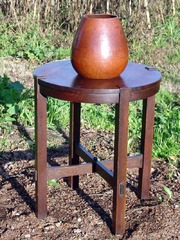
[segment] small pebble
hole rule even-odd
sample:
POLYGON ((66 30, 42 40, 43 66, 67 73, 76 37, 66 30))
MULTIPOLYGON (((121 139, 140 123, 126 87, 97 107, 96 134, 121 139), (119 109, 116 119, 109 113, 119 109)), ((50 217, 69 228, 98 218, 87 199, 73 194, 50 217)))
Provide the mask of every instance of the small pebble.
POLYGON ((53 225, 49 225, 45 227, 44 226, 44 231, 47 232, 52 231, 50 230, 54 230, 55 226, 53 225))
POLYGON ((27 234, 23 237, 28 238, 32 237, 31 236, 30 234, 27 234))
POLYGON ((81 233, 81 230, 79 229, 74 229, 74 233, 81 233))
POLYGON ((56 228, 57 227, 60 227, 62 223, 62 221, 55 223, 56 228))
POLYGON ((175 209, 179 209, 180 206, 177 204, 175 205, 175 209))

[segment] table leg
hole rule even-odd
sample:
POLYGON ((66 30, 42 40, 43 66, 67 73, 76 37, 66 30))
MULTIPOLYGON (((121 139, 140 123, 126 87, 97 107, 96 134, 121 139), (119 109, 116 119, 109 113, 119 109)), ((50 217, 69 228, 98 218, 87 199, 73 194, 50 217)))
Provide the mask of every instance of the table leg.
POLYGON ((150 183, 151 163, 152 153, 153 131, 154 121, 155 99, 155 95, 143 100, 143 108, 142 127, 141 147, 141 152, 143 155, 143 164, 142 168, 139 169, 139 197, 142 199, 148 199, 149 197, 150 183))
MULTIPOLYGON (((80 141, 80 122, 81 104, 79 103, 70 103, 70 144, 69 163, 70 165, 79 164, 79 157, 75 152, 75 145, 79 143, 80 141)), ((68 178, 68 184, 71 188, 76 189, 79 187, 79 176, 72 176, 68 178)))
POLYGON ((35 144, 36 142, 35 149, 36 147, 35 156, 35 165, 36 173, 35 171, 36 185, 36 214, 38 218, 43 218, 47 216, 47 139, 46 118, 46 107, 47 109, 46 103, 47 105, 46 97, 42 96, 40 92, 40 87, 38 83, 38 79, 35 79, 35 144))
POLYGON ((114 159, 114 177, 113 200, 113 207, 112 228, 112 232, 115 234, 123 234, 125 230, 125 220, 126 198, 126 180, 127 160, 127 156, 128 134, 128 126, 129 94, 130 96, 128 87, 120 90, 120 99, 119 104, 116 104, 115 128, 115 136, 114 159))

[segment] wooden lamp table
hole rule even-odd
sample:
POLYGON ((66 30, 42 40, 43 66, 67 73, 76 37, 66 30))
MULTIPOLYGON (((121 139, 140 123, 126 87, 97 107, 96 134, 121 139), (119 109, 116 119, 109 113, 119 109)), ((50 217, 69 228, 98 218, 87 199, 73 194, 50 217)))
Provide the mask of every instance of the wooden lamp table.
POLYGON ((113 79, 103 80, 87 79, 77 75, 69 60, 62 60, 45 64, 35 69, 34 73, 35 85, 35 113, 36 155, 36 213, 38 218, 43 218, 47 216, 47 180, 68 177, 69 185, 74 189, 78 188, 79 184, 79 175, 96 172, 108 182, 113 190, 113 199, 112 232, 115 234, 123 234, 125 230, 126 186, 126 174, 127 168, 139 168, 139 179, 138 192, 141 199, 149 199, 150 181, 151 161, 155 103, 155 94, 159 91, 161 77, 161 73, 154 68, 141 64, 129 62, 126 68, 120 76, 113 79), (115 104, 116 108, 115 113, 115 131, 114 154, 114 160, 97 161, 97 159, 80 144, 80 123, 81 103, 115 104), (70 143, 69 166, 48 166, 47 161, 47 131, 46 120, 47 108, 47 96, 71 102, 70 103, 70 143), (129 103, 136 100, 143 100, 142 125, 141 149, 141 154, 131 157, 127 156, 128 134, 128 123, 129 103), (79 164, 79 157, 80 157, 87 163, 79 164))

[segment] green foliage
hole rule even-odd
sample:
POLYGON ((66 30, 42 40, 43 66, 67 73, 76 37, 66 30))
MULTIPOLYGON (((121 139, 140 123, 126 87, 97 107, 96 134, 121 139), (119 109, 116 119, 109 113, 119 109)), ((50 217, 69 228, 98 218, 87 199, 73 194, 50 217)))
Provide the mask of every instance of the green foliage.
POLYGON ((49 61, 52 59, 60 59, 65 58, 70 55, 70 48, 65 48, 60 46, 59 40, 54 41, 54 37, 53 36, 54 32, 50 29, 43 31, 39 28, 39 25, 35 21, 31 22, 29 16, 28 18, 28 14, 26 19, 22 26, 17 22, 12 23, 1 16, 0 20, 2 19, 0 31, 0 57, 12 55, 10 56, 18 57, 35 61, 49 61))
POLYGON ((158 22, 155 27, 154 39, 154 43, 157 47, 170 46, 178 45, 180 31, 178 23, 178 16, 173 16, 171 17, 167 17, 165 20, 165 24, 163 24, 158 22))
POLYGON ((82 104, 82 116, 81 121, 82 119, 82 125, 88 127, 93 126, 97 129, 103 129, 114 130, 114 107, 113 105, 101 104, 93 105, 95 104, 82 104))
POLYGON ((48 186, 59 187, 60 187, 60 184, 54 179, 52 179, 48 181, 48 186))
MULTIPOLYGON (((29 109, 23 109, 24 107, 24 102, 27 98, 29 96, 30 92, 26 90, 25 92, 24 87, 20 82, 11 82, 9 78, 5 75, 4 76, 0 78, 0 118, 1 128, 6 128, 11 124, 18 119, 20 113, 20 117, 23 113, 23 111, 27 111, 29 109)), ((27 102, 26 105, 27 107, 27 102)))
POLYGON ((167 91, 166 89, 162 88, 160 92, 158 93, 156 103, 155 129, 154 140, 154 155, 157 157, 168 159, 168 161, 173 163, 173 164, 177 165, 179 164, 180 156, 180 139, 179 135, 180 131, 180 95, 176 94, 172 94, 167 91))
POLYGON ((142 101, 137 101, 132 103, 131 102, 129 109, 129 134, 128 145, 130 153, 132 152, 139 153, 140 143, 141 134, 141 130, 142 120, 141 121, 142 113, 142 101))
POLYGON ((168 202, 172 199, 173 193, 172 192, 168 187, 164 186, 164 188, 163 186, 164 190, 168 197, 168 202))
MULTIPOLYGON (((179 150, 180 140, 179 136, 180 128, 180 112, 179 110, 180 96, 175 94, 170 93, 165 89, 163 87, 157 95, 154 133, 154 138, 153 155, 156 157, 166 159, 175 166, 178 166, 180 157, 180 148, 179 150)), ((21 83, 17 82, 11 82, 7 76, 0 78, 0 118, 1 128, 6 128, 15 122, 18 121, 27 126, 27 125, 31 126, 34 125, 34 101, 32 91, 25 89, 21 83)), ((82 104, 82 126, 88 127, 92 127, 103 130, 103 129, 113 131, 114 127, 115 109, 114 105, 100 104, 82 104)), ((48 98, 48 103, 47 107, 48 113, 48 127, 63 128, 69 124, 69 103, 65 101, 61 101, 53 98, 48 98)), ((141 124, 142 102, 138 101, 130 104, 129 125, 129 152, 138 152, 140 143, 141 131, 141 124)))
POLYGON ((27 124, 33 123, 33 119, 29 119, 29 114, 26 113, 29 113, 31 109, 28 109, 33 106, 32 102, 32 98, 30 104, 29 101, 29 97, 31 97, 31 94, 29 90, 25 90, 23 85, 19 82, 18 81, 14 82, 11 82, 9 78, 5 75, 2 77, 0 77, 0 118, 1 128, 6 128, 15 121, 19 120, 23 118, 24 122, 27 124), (27 116, 28 114, 28 118, 26 118, 27 116))
MULTIPOLYGON (((34 125, 34 114, 35 116, 34 107, 34 99, 32 90, 25 89, 23 85, 19 82, 11 82, 9 78, 5 75, 0 78, 0 118, 1 128, 5 129, 10 127, 9 126, 18 121, 23 123, 23 125, 30 126, 34 125)), ((48 126, 53 127, 60 128, 66 126, 69 122, 69 103, 64 101, 60 101, 52 98, 48 98, 47 110, 48 118, 47 122, 48 126)))
MULTIPOLYGON (((180 139, 179 135, 180 131, 180 95, 171 93, 164 88, 162 86, 161 89, 157 95, 156 99, 155 116, 154 130, 153 149, 153 156, 159 158, 168 160, 168 162, 178 167, 180 163, 180 139)), ((130 109, 129 124, 129 150, 138 151, 139 146, 140 142, 141 132, 141 121, 142 105, 140 101, 131 103, 130 109)))
MULTIPOLYGON (((180 61, 180 57, 179 53, 180 49, 179 41, 180 35, 177 17, 167 17, 164 24, 157 22, 154 30, 154 34, 140 41, 138 41, 134 38, 131 43, 130 50, 130 57, 132 61, 138 62, 142 62, 149 65, 153 65, 157 67, 162 73, 163 77, 163 82, 171 81, 171 85, 175 88, 180 82, 178 69, 178 65, 180 61)), ((179 135, 180 129, 180 109, 179 111, 180 96, 177 94, 173 94, 162 87, 160 91, 157 95, 156 104, 155 125, 154 129, 153 154, 154 157, 164 159, 176 166, 179 166, 180 162, 180 139, 179 135)), ((132 118, 130 117, 129 149, 137 149, 140 141, 140 135, 138 129, 140 118, 134 114, 136 114, 135 108, 131 113, 132 118)))
MULTIPOLYGON (((24 58, 37 62, 54 60, 68 57, 70 54, 70 48, 65 44, 67 38, 64 32, 57 37, 54 29, 48 29, 42 30, 36 21, 30 21, 28 13, 24 23, 16 21, 12 22, 0 16, 1 23, 0 34, 0 56, 12 56, 24 58)), ((164 19, 164 24, 157 22, 153 32, 146 32, 147 36, 141 36, 141 39, 133 38, 129 39, 130 61, 141 62, 158 67, 163 74, 163 81, 171 80, 174 84, 178 84, 179 74, 174 64, 178 64, 180 60, 179 49, 179 31, 178 22, 176 17, 168 17, 164 19)), ((178 167, 180 156, 180 140, 179 136, 180 128, 180 115, 179 106, 180 98, 177 94, 173 94, 162 88, 157 96, 154 135, 153 156, 165 159, 174 165, 178 167)), ((34 106, 33 91, 24 88, 20 82, 12 82, 5 74, 0 80, 0 119, 1 129, 9 128, 10 125, 17 121, 21 122, 25 125, 31 126, 34 125, 34 106)), ((115 112, 114 105, 98 104, 100 105, 86 104, 82 104, 82 126, 93 127, 97 129, 104 129, 114 131, 114 114, 115 112)), ((48 127, 63 128, 69 124, 69 103, 50 98, 48 98, 48 127)), ((142 103, 138 101, 130 104, 129 129, 129 153, 138 151, 140 143, 140 136, 142 103)))
MULTIPOLYGON (((157 95, 156 103, 155 116, 154 133, 153 156, 158 158, 162 158, 168 160, 168 162, 178 167, 180 158, 180 139, 179 135, 180 129, 180 104, 180 95, 169 93, 166 89, 162 87, 160 91, 157 95)), ((104 105, 106 104, 98 105, 86 104, 82 106, 82 125, 87 126, 93 126, 98 129, 114 130, 114 115, 115 113, 113 105, 104 105)), ((142 122, 141 118, 142 114, 142 101, 138 101, 130 104, 129 115, 129 152, 139 152, 141 133, 141 128, 142 122)))
POLYGON ((146 64, 156 66, 161 72, 163 76, 163 81, 170 81, 173 83, 178 84, 180 81, 178 67, 180 60, 180 43, 179 45, 180 39, 180 29, 178 25, 179 21, 178 20, 178 16, 173 17, 167 17, 164 19, 165 23, 157 22, 152 31, 140 36, 141 39, 134 38, 133 35, 129 40, 129 53, 130 51, 129 57, 130 61, 138 62, 142 62, 146 64))
POLYGON ((69 121, 69 103, 65 101, 61 101, 57 99, 49 98, 48 97, 47 108, 47 116, 48 114, 47 122, 48 126, 58 128, 58 129, 64 127, 68 125, 69 121))

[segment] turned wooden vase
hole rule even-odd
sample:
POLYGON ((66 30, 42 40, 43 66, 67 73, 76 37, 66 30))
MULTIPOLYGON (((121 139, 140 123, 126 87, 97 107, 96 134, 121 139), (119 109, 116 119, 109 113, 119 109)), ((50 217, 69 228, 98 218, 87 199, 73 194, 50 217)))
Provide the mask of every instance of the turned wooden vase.
POLYGON ((109 79, 114 78, 120 75, 125 68, 128 62, 128 48, 127 43, 121 23, 117 16, 113 15, 105 14, 88 14, 84 15, 79 26, 72 45, 71 55, 71 59, 72 65, 78 74, 84 77, 94 79, 109 79))

